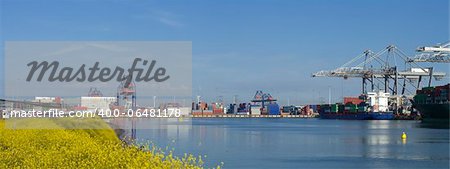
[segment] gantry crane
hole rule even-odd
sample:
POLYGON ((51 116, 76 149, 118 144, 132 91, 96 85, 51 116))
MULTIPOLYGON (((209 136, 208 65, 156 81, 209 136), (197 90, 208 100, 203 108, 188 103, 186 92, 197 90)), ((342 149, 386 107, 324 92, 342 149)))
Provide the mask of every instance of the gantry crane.
POLYGON ((415 89, 420 88, 422 77, 429 77, 429 85, 431 85, 431 80, 433 77, 438 81, 447 75, 443 72, 433 72, 433 68, 424 68, 418 65, 414 62, 409 62, 410 59, 400 49, 393 45, 390 45, 380 51, 375 53, 370 50, 367 50, 343 65, 333 70, 324 71, 320 71, 312 74, 313 77, 341 77, 345 79, 350 78, 362 78, 362 92, 363 94, 367 93, 367 86, 369 82, 371 85, 371 89, 373 92, 375 83, 382 84, 385 92, 389 92, 393 95, 405 94, 406 89, 412 94, 413 93, 406 88, 407 83, 412 85, 415 89), (399 93, 399 80, 403 80, 402 90, 399 93), (417 85, 413 84, 414 80, 418 82, 417 85), (403 66, 396 62, 404 63, 403 66))
POLYGON ((272 97, 269 93, 265 93, 261 90, 257 90, 255 94, 252 100, 251 100, 254 104, 258 104, 261 103, 262 108, 265 108, 266 103, 271 103, 277 101, 277 100, 272 97))
MULTIPOLYGON (((131 75, 125 76, 123 78, 127 80, 122 81, 117 89, 116 102, 114 106, 112 107, 120 107, 119 110, 121 109, 130 117, 129 113, 127 112, 131 111, 134 112, 137 110, 136 95, 136 85, 134 81, 126 79, 126 78, 133 79, 132 74, 131 75), (120 102, 122 101, 123 103, 120 102)), ((136 131, 137 119, 133 116, 136 114, 132 113, 133 117, 129 118, 131 121, 131 139, 134 140, 136 139, 136 131)))
POLYGON ((102 97, 103 95, 101 91, 94 87, 91 87, 88 93, 88 96, 91 97, 102 97))
POLYGON ((414 57, 409 59, 408 61, 411 62, 424 62, 443 63, 450 63, 450 41, 448 41, 448 42, 429 47, 418 47, 416 51, 419 53, 414 57))

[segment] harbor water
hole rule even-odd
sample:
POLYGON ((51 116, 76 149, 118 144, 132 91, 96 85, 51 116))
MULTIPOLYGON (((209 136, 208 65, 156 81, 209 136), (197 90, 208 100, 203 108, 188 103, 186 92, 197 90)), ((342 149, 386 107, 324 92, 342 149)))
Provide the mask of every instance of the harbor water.
POLYGON ((196 155, 202 155, 206 167, 213 167, 222 163, 224 168, 353 168, 381 168, 386 169, 393 168, 397 169, 402 168, 408 169, 417 168, 449 168, 449 130, 422 125, 420 121, 361 121, 282 118, 196 118, 192 119, 183 119, 183 122, 168 122, 158 128, 137 130, 137 140, 143 144, 149 140, 163 148, 167 146, 174 150, 175 155, 181 156, 185 153, 190 153, 196 155), (402 132, 406 132, 407 136, 406 140, 401 139, 402 132))

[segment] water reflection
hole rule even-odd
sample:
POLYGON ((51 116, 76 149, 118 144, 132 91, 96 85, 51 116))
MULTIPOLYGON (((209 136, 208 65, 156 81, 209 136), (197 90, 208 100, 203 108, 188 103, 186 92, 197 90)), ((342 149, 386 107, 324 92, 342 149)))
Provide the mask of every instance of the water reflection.
POLYGON ((400 139, 402 140, 402 144, 406 144, 407 143, 407 139, 400 139))
POLYGON ((449 119, 424 119, 416 126, 422 128, 440 129, 449 129, 450 127, 450 123, 449 119))
POLYGON ((346 121, 299 119, 193 119, 187 123, 169 122, 160 122, 158 128, 138 130, 138 138, 152 141, 162 147, 169 146, 175 149, 175 154, 181 155, 186 152, 198 155, 207 155, 206 163, 210 167, 225 161, 225 168, 349 168, 357 166, 361 168, 400 168, 426 168, 443 168, 448 166, 449 157, 448 152, 449 145, 448 130, 427 129, 416 127, 419 122, 411 121, 346 121), (404 130, 408 135, 408 139, 403 141, 400 137, 404 130))
POLYGON ((367 123, 363 123, 367 125, 367 129, 388 129, 393 125, 392 121, 386 120, 370 120, 372 121, 367 121, 367 123))

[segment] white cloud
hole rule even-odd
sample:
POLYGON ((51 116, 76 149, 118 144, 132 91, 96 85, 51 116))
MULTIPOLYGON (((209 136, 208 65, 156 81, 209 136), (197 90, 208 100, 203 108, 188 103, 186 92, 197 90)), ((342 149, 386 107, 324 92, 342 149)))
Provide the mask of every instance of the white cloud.
POLYGON ((178 21, 163 17, 158 17, 160 18, 157 18, 160 22, 173 27, 179 27, 183 26, 183 24, 179 22, 178 21))
POLYGON ((165 25, 172 27, 181 27, 185 25, 178 19, 181 17, 181 16, 168 11, 162 10, 150 10, 150 11, 143 14, 133 15, 132 17, 136 19, 151 19, 155 21, 157 21, 165 25))

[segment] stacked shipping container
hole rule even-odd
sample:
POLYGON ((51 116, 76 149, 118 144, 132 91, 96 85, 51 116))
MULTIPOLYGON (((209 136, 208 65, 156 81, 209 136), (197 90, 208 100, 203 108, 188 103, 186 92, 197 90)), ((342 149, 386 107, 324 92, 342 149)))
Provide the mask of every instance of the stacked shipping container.
POLYGON ((416 94, 414 97, 414 101, 419 104, 441 103, 444 103, 450 101, 450 84, 448 84, 443 86, 429 87, 425 87, 421 89, 423 90, 417 90, 416 94))

